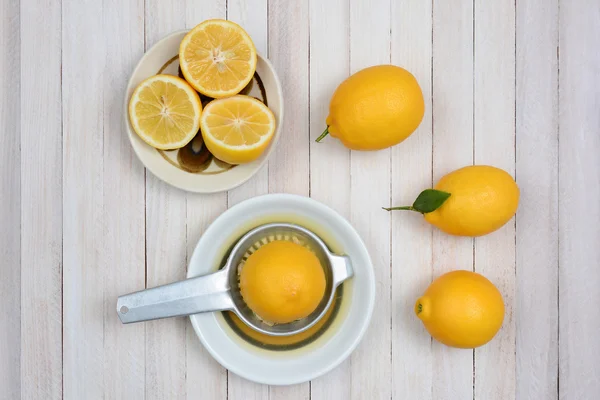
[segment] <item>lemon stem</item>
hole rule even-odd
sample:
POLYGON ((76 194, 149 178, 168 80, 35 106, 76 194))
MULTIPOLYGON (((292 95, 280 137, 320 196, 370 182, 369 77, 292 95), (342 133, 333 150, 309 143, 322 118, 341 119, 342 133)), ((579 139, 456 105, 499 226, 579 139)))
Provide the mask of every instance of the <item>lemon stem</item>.
POLYGON ((323 132, 316 140, 316 142, 321 142, 329 133, 329 126, 327 126, 327 127, 323 132))
POLYGON ((420 211, 416 210, 413 206, 403 206, 401 207, 392 207, 388 208, 382 207, 383 209, 387 211, 398 210, 406 210, 418 212, 420 211))
POLYGON ((417 314, 420 314, 421 313, 423 309, 423 305, 419 303, 417 306, 417 314))

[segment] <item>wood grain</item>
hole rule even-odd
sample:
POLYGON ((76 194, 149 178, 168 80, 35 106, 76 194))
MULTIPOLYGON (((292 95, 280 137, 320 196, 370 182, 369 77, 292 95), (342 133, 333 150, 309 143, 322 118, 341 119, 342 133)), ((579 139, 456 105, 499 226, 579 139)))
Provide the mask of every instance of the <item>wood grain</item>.
POLYGON ((559 270, 559 399, 584 399, 596 397, 600 394, 600 380, 597 375, 600 368, 600 343, 597 334, 600 330, 600 308, 587 305, 600 304, 600 224, 600 211, 597 206, 600 195, 600 164, 598 156, 600 152, 600 120, 597 112, 600 107, 600 55, 597 50, 600 36, 600 4, 593 0, 560 1, 559 30, 560 59, 559 63, 559 270))
POLYGON ((103 154, 105 128, 104 123, 104 75, 106 42, 103 37, 103 8, 100 2, 66 2, 62 5, 62 46, 63 188, 63 304, 63 365, 64 371, 63 386, 65 399, 100 398, 104 396, 104 386, 106 354, 104 347, 105 280, 104 249, 105 238, 103 204, 104 163, 103 154))
MULTIPOLYGON (((268 57, 268 19, 267 0, 229 0, 227 3, 227 19, 235 22, 241 25, 248 33, 251 37, 259 54, 264 57, 268 57)), ((269 162, 267 162, 257 173, 254 177, 239 187, 232 190, 227 193, 228 204, 230 207, 244 200, 260 195, 268 193, 269 187, 269 162)))
POLYGON ((0 399, 251 399, 267 400, 403 399, 592 399, 599 395, 600 313, 593 305, 600 303, 600 212, 600 161, 600 57, 598 53, 600 6, 596 0, 507 2, 414 0, 344 0, 292 2, 282 0, 90 1, 0 0, 0 227, 1 256, 0 277, 0 399), (184 278, 189 257, 206 227, 230 205, 267 192, 285 192, 312 196, 350 219, 366 242, 376 267, 377 305, 370 330, 352 357, 330 373, 309 383, 287 387, 261 386, 226 372, 201 345, 186 317, 124 326, 116 318, 114 306, 117 295, 184 278), (259 52, 272 60, 282 81, 286 107, 281 140, 269 163, 251 181, 229 192, 207 196, 185 193, 154 178, 137 160, 123 131, 122 101, 127 80, 143 52, 172 31, 189 28, 207 18, 228 18, 241 24, 251 34, 259 52), (323 131, 332 92, 349 74, 367 66, 389 62, 408 68, 417 78, 425 95, 426 115, 418 131, 394 149, 368 153, 351 152, 331 136, 319 145, 313 141, 323 131), (514 175, 522 191, 517 218, 492 235, 476 239, 451 237, 427 225, 418 214, 382 212, 380 206, 410 203, 418 193, 452 170, 475 163, 496 165, 514 175), (439 274, 456 269, 477 270, 500 287, 508 307, 504 326, 494 341, 475 351, 450 349, 431 339, 411 311, 414 300, 439 274))
POLYGON ((558 177, 558 53, 558 1, 541 1, 517 2, 516 22, 516 178, 521 190, 520 204, 516 220, 516 285, 516 302, 514 312, 516 331, 516 377, 527 376, 527 379, 517 379, 515 398, 522 399, 538 398, 557 399, 558 395, 558 177))
MULTIPOLYGON (((186 364, 185 368, 186 382, 186 398, 190 399, 209 398, 221 399, 227 397, 227 371, 214 360, 204 348, 196 335, 192 326, 186 318, 185 324, 186 336, 186 364)), ((227 204, 227 194, 223 193, 212 195, 200 195, 192 193, 186 193, 186 226, 187 260, 191 258, 194 249, 202 234, 217 216, 226 210, 227 204)), ((204 0, 200 1, 188 0, 186 4, 185 27, 190 29, 206 19, 217 18, 226 18, 226 0, 204 0)))
MULTIPOLYGON (((284 101, 284 111, 283 128, 276 152, 272 155, 269 165, 269 193, 293 193, 305 196, 309 195, 310 187, 309 162, 310 158, 309 151, 310 132, 309 123, 309 25, 308 2, 291 2, 283 0, 268 1, 268 55, 281 79, 284 101)), ((270 387, 269 400, 301 400, 308 399, 310 395, 310 383, 305 383, 286 387, 270 387)))
MULTIPOLYGON (((266 0, 255 0, 251 1, 229 0, 227 6, 227 18, 241 25, 251 36, 258 52, 264 56, 268 56, 268 13, 266 0)), ((228 192, 228 206, 230 207, 255 196, 268 193, 269 187, 269 167, 268 162, 253 178, 241 186, 228 192)), ((229 372, 228 377, 228 399, 233 400, 238 399, 242 400, 249 399, 269 399, 269 387, 251 382, 229 372)))
POLYGON ((105 41, 103 80, 103 206, 103 237, 101 249, 101 261, 104 285, 104 385, 103 396, 108 399, 143 399, 145 392, 145 328, 143 324, 123 326, 116 313, 116 300, 119 295, 142 289, 145 282, 145 214, 143 205, 145 200, 144 169, 134 153, 124 128, 123 99, 129 77, 144 52, 144 0, 139 0, 122 3, 118 0, 104 0, 103 5, 103 37, 105 41))
MULTIPOLYGON (((227 397, 227 371, 204 349, 188 319, 185 318, 186 339, 185 358, 186 398, 191 399, 205 398, 210 399, 222 399, 227 397)), ((186 231, 187 245, 187 260, 191 258, 194 249, 201 236, 214 219, 226 210, 226 198, 225 194, 206 195, 188 194, 187 199, 186 231)))
MULTIPOLYGON (((432 279, 432 227, 417 213, 400 211, 392 214, 391 252, 392 256, 392 355, 393 397, 400 399, 432 399, 433 366, 433 356, 430 336, 414 313, 414 304, 417 298, 422 295, 432 279)), ((432 174, 432 10, 432 1, 418 1, 392 2, 392 64, 404 67, 414 74, 421 87, 425 101, 425 115, 418 129, 404 142, 392 148, 392 159, 391 196, 393 205, 410 205, 422 190, 431 186, 432 174)))
POLYGON ((63 195, 62 119, 61 100, 61 3, 42 8, 39 1, 25 0, 21 2, 21 56, 23 60, 44 59, 45 68, 41 71, 35 63, 28 62, 21 65, 21 149, 28 149, 21 156, 21 196, 26 200, 21 207, 21 262, 28 267, 21 269, 21 331, 28 333, 21 336, 21 369, 22 389, 20 395, 22 399, 62 399, 63 377, 62 354, 63 350, 62 325, 63 195), (38 37, 46 37, 45 41, 39 41, 38 37))
POLYGON ((2 51, 0 58, 0 127, 0 191, 2 202, 0 209, 0 240, 1 245, 0 280, 0 385, 3 389, 0 393, 0 399, 19 398, 21 391, 20 357, 21 353, 21 293, 20 289, 21 243, 20 219, 21 199, 20 128, 20 32, 19 28, 20 12, 18 3, 8 0, 2 0, 0 4, 0 47, 2 51))
MULTIPOLYGON (((376 282, 376 305, 371 322, 371 326, 362 342, 351 357, 351 399, 378 398, 390 398, 392 377, 391 348, 391 305, 390 214, 380 208, 390 203, 390 149, 373 152, 351 151, 350 220, 365 242, 373 262, 376 282)), ((368 66, 390 63, 390 0, 369 1, 365 0, 350 0, 350 72, 354 73, 368 66), (365 34, 366 26, 369 33, 365 34)))
MULTIPOLYGON (((152 287, 184 279, 186 275, 187 259, 186 225, 187 219, 187 194, 167 184, 146 171, 146 287, 152 287)), ((146 322, 146 399, 187 399, 186 360, 187 326, 189 322, 187 318, 183 317, 146 322)), ((147 50, 162 38, 175 31, 186 28, 186 2, 168 2, 153 0, 145 0, 145 41, 147 50)))
MULTIPOLYGON (((514 176, 515 168, 515 37, 505 32, 515 32, 515 2, 497 2, 475 1, 474 8, 474 163, 480 165, 492 165, 502 169, 514 176)), ((503 296, 505 307, 504 321, 501 329, 493 340, 485 346, 476 349, 474 359, 474 384, 475 398, 488 399, 514 398, 516 385, 515 350, 515 223, 512 219, 495 233, 476 238, 474 251, 475 271, 490 279, 498 288, 503 296)))
MULTIPOLYGON (((433 5, 433 155, 432 169, 434 184, 444 175, 456 169, 473 163, 473 4, 471 0, 463 0, 452 3, 434 0, 433 5)), ((445 346, 434 340, 432 344, 433 352, 433 382, 432 391, 434 399, 473 399, 473 352, 468 350, 454 349, 445 346)), ((434 279, 446 272, 458 269, 473 270, 473 240, 469 238, 452 237, 434 228, 433 235, 433 257, 432 262, 434 279)))
MULTIPOLYGON (((349 0, 323 1, 314 0, 309 3, 310 33, 310 85, 309 90, 310 118, 310 194, 312 198, 329 206, 346 218, 350 218, 350 152, 337 140, 328 137, 323 143, 315 143, 316 139, 326 127, 326 118, 328 114, 329 102, 336 88, 349 74, 349 0)), ((345 400, 350 398, 351 365, 348 360, 334 370, 322 377, 311 381, 311 400, 345 400)))
POLYGON ((268 2, 268 13, 269 57, 279 75, 282 85, 285 109, 284 113, 283 128, 277 149, 272 156, 269 165, 269 193, 280 192, 308 195, 309 187, 309 109, 308 105, 309 63, 309 46, 308 37, 309 27, 308 2, 290 2, 283 0, 276 0, 268 2))

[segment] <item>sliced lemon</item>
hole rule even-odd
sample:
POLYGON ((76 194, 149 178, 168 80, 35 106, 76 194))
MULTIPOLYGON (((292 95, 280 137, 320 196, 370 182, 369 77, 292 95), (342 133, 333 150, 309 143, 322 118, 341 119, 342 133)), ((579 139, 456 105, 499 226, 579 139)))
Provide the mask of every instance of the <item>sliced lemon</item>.
POLYGON ((209 97, 221 98, 237 94, 250 82, 256 70, 257 56, 256 49, 250 36, 238 25, 230 21, 214 19, 202 22, 186 34, 180 45, 179 56, 180 66, 185 79, 199 92, 209 97))
POLYGON ((239 164, 249 162, 258 158, 265 150, 274 136, 276 125, 275 117, 271 110, 262 102, 252 97, 243 95, 238 95, 230 97, 211 101, 205 108, 201 117, 201 130, 205 144, 210 152, 217 158, 231 164, 239 164))
POLYGON ((153 147, 164 150, 181 148, 190 142, 198 132, 200 125, 200 119, 202 107, 198 93, 184 80, 172 75, 155 75, 145 80, 135 89, 129 104, 129 116, 133 128, 140 138, 153 147))

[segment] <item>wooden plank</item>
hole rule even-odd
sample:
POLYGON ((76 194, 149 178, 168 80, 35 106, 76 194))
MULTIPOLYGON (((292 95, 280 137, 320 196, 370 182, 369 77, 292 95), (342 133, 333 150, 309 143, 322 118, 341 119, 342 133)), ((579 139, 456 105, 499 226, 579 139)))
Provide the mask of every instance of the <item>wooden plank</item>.
POLYGON ((64 373, 63 386, 65 399, 100 398, 104 397, 104 376, 105 358, 103 329, 105 308, 104 281, 106 266, 102 264, 105 238, 103 204, 103 152, 105 131, 103 109, 105 50, 102 19, 103 11, 101 2, 67 2, 62 6, 62 53, 63 143, 63 261, 63 363, 64 373))
MULTIPOLYGON (((227 6, 227 18, 241 25, 251 36, 259 53, 264 56, 268 56, 267 0, 254 0, 250 2, 239 0, 229 0, 227 6)), ((230 400, 240 399, 247 400, 269 399, 269 387, 248 381, 228 371, 227 395, 230 400)), ((253 178, 241 186, 228 192, 227 197, 229 207, 254 196, 268 193, 269 183, 269 167, 268 162, 253 178)))
MULTIPOLYGON (((473 162, 473 5, 471 0, 463 0, 451 3, 443 1, 434 0, 433 7, 433 179, 434 185, 443 175, 473 162)), ((433 398, 448 399, 469 399, 473 397, 473 352, 468 350, 453 349, 433 340, 433 383, 432 394, 433 398)), ((457 269, 471 270, 473 266, 473 240, 468 238, 452 237, 434 228, 433 233, 433 277, 436 278, 446 272, 457 269)))
MULTIPOLYGON (((185 279, 187 263, 186 221, 187 197, 186 193, 165 183, 146 171, 146 275, 147 288, 179 280, 185 279)), ((186 330, 189 323, 187 318, 170 318, 146 323, 146 399, 185 399, 187 395, 186 364, 186 349, 187 337, 186 330)), ((186 2, 167 2, 155 0, 145 0, 145 34, 147 50, 158 41, 174 31, 184 29, 186 22, 186 2)))
POLYGON ((28 201, 21 209, 21 262, 28 267, 21 270, 21 332, 21 372, 22 386, 20 396, 24 399, 62 399, 62 238, 63 209, 62 196, 62 162, 61 67, 61 2, 56 2, 47 7, 39 7, 39 1, 23 0, 21 4, 21 20, 27 22, 21 25, 21 56, 23 60, 44 59, 43 68, 37 63, 22 63, 21 68, 21 149, 27 149, 22 158, 21 185, 21 196, 28 201))
MULTIPOLYGON (((336 88, 349 74, 349 31, 350 27, 349 12, 349 0, 324 1, 314 0, 309 3, 310 19, 310 86, 309 90, 310 116, 310 197, 331 207, 346 218, 350 216, 350 152, 339 141, 328 139, 323 143, 315 143, 316 139, 326 127, 326 119, 329 109, 329 102, 336 88)), ((345 400, 350 398, 351 384, 351 364, 347 360, 331 372, 320 378, 313 380, 311 384, 311 400, 345 400)))
POLYGON ((0 189, 3 204, 0 208, 0 241, 2 245, 0 252, 2 259, 0 266, 0 333, 0 385, 3 389, 0 398, 5 399, 19 398, 21 391, 20 362, 21 348, 21 283, 20 268, 21 264, 20 217, 21 204, 20 177, 21 172, 20 131, 20 41, 19 20, 20 16, 19 3, 9 0, 2 0, 0 4, 0 47, 2 51, 0 58, 0 129, 0 189))
POLYGON ((144 51, 144 0, 131 1, 124 3, 118 0, 104 0, 103 5, 103 36, 106 44, 104 56, 103 85, 104 89, 103 118, 104 141, 103 146, 103 230, 101 262, 104 278, 104 396, 109 399, 144 398, 145 388, 145 329, 144 324, 122 325, 115 310, 116 298, 120 295, 144 288, 145 280, 145 193, 144 168, 135 155, 123 126, 123 97, 129 77, 144 51))
POLYGON ((593 0, 560 1, 559 28, 560 57, 559 62, 559 260, 559 399, 581 399, 596 398, 600 392, 600 380, 597 373, 600 368, 600 342, 597 335, 600 330, 600 310, 592 305, 600 304, 600 246, 600 211, 597 206, 600 200, 600 173, 598 157, 600 150, 600 120, 597 115, 600 104, 600 56, 598 50, 600 3, 593 0))
MULTIPOLYGON (((227 19, 235 22, 241 25, 248 33, 251 37, 259 54, 264 57, 268 57, 268 43, 267 0, 229 0, 227 3, 227 19)), ((249 198, 268 193, 269 187, 269 163, 267 162, 255 176, 247 182, 241 186, 232 190, 227 193, 228 205, 232 206, 240 202, 249 198)))
MULTIPOLYGON (((515 166, 515 2, 496 2, 474 1, 474 160, 475 164, 487 164, 501 168, 514 176, 515 166)), ((515 350, 515 320, 514 316, 515 304, 515 223, 513 219, 496 232, 475 239, 475 270, 490 279, 502 293, 505 305, 505 316, 502 328, 493 340, 486 345, 475 350, 474 363, 474 390, 476 399, 499 399, 514 398, 516 385, 515 350)))
MULTIPOLYGON (((147 174, 147 219, 148 245, 148 287, 185 278, 187 262, 201 234, 215 217, 226 208, 226 195, 201 196, 182 192, 169 186, 147 174), (174 241, 182 246, 176 250, 170 249, 167 254, 162 244, 165 240, 174 241), (154 230, 151 225, 156 223, 161 225, 154 230), (150 251, 154 252, 151 260, 150 251)), ((146 391, 146 398, 195 398, 201 395, 210 398, 218 398, 226 395, 226 373, 203 348, 186 318, 152 322, 147 325, 147 380, 151 386, 146 391)), ((173 4, 154 2, 146 3, 146 39, 148 47, 173 31, 186 28, 191 28, 205 19, 225 17, 225 1, 214 2, 205 1, 173 4)))
POLYGON ((281 80, 285 107, 282 135, 278 143, 277 150, 272 154, 269 166, 269 193, 280 192, 308 195, 309 189, 309 160, 308 89, 309 77, 308 44, 309 23, 307 2, 290 2, 283 0, 276 0, 268 2, 268 13, 269 17, 268 26, 269 48, 268 54, 281 80))
MULTIPOLYGON (((202 346, 191 325, 187 320, 185 324, 186 334, 186 390, 188 399, 219 399, 227 397, 227 370, 219 365, 202 346)), ((187 192, 186 199, 186 225, 187 259, 189 260, 201 235, 217 216, 227 209, 227 194, 223 193, 211 195, 199 195, 187 192)), ((187 0, 186 5, 186 11, 185 22, 186 28, 192 28, 204 20, 214 18, 226 18, 226 0, 204 0, 200 1, 194 0, 187 0)))
MULTIPOLYGON (((376 283, 376 305, 371 322, 371 326, 361 344, 351 356, 351 399, 378 398, 390 398, 392 393, 391 386, 391 261, 390 257, 391 215, 380 208, 390 203, 390 160, 391 154, 389 149, 373 152, 352 151, 350 157, 351 184, 350 189, 350 220, 365 242, 373 260, 376 283)), ((350 0, 350 72, 354 73, 363 68, 374 65, 390 63, 390 0, 350 0)))
MULTIPOLYGON (((400 399, 432 399, 433 366, 433 356, 430 336, 412 310, 416 299, 424 293, 432 278, 432 227, 417 213, 396 212, 392 217, 392 249, 392 355, 393 397, 400 399)), ((406 68, 414 74, 420 84, 425 100, 425 115, 419 128, 409 139, 392 149, 392 168, 391 187, 393 204, 411 204, 422 189, 429 187, 432 179, 432 60, 432 1, 418 1, 392 2, 392 63, 406 68)))
POLYGON ((521 190, 521 199, 516 221, 516 303, 515 307, 516 343, 516 399, 536 398, 547 399, 557 399, 558 359, 558 139, 558 64, 557 57, 558 35, 558 1, 537 0, 528 2, 517 2, 516 19, 516 178, 521 190))
MULTIPOLYGON (((283 192, 309 196, 309 161, 309 142, 310 138, 309 125, 309 43, 308 39, 309 27, 308 2, 292 2, 278 0, 268 2, 268 54, 281 80, 285 107, 282 134, 278 143, 278 147, 271 157, 269 165, 269 192, 274 193, 283 192)), ((282 400, 308 399, 310 395, 310 383, 306 383, 285 387, 270 387, 269 400, 283 399, 282 400)))
POLYGON ((229 373, 228 388, 228 399, 258 400, 269 400, 269 391, 270 387, 266 385, 263 385, 252 382, 238 376, 232 373, 229 373))
MULTIPOLYGON (((227 370, 221 366, 205 349, 200 342, 191 324, 186 319, 185 323, 186 335, 185 354, 186 364, 186 399, 222 399, 227 397, 227 370)), ((188 192, 187 203, 187 256, 189 260, 198 241, 203 233, 216 217, 226 210, 226 194, 202 195, 195 195, 188 192)))

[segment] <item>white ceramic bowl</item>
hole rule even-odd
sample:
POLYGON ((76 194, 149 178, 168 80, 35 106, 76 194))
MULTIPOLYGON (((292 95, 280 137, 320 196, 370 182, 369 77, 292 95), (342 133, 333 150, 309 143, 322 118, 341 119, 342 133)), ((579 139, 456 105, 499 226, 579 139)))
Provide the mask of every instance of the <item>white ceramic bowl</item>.
POLYGON ((193 327, 200 340, 213 357, 223 366, 234 373, 254 382, 273 385, 289 385, 311 380, 328 372, 344 361, 357 346, 367 329, 373 311, 375 295, 375 281, 372 263, 365 245, 350 223, 330 208, 310 198, 285 194, 271 194, 250 199, 230 208, 213 222, 198 242, 190 261, 187 278, 210 273, 220 266, 229 249, 249 229, 268 222, 289 222, 301 225, 311 230, 321 237, 335 253, 348 255, 351 259, 355 275, 344 284, 342 300, 336 316, 324 333, 311 343, 297 349, 280 351, 261 348, 240 338, 227 323, 222 313, 207 313, 190 316, 193 327))
MULTIPOLYGON (((187 31, 178 31, 167 36, 154 45, 151 49, 147 51, 137 65, 128 83, 123 108, 124 123, 128 136, 136 154, 147 169, 160 179, 174 186, 184 190, 200 193, 212 193, 226 191, 240 185, 250 179, 265 163, 275 148, 280 135, 283 116, 283 99, 281 85, 277 75, 271 63, 266 59, 258 55, 256 71, 262 81, 269 107, 273 112, 276 118, 277 127, 273 138, 269 146, 260 158, 250 163, 239 165, 227 170, 219 172, 218 168, 210 168, 202 173, 191 173, 177 167, 175 163, 169 161, 164 155, 170 153, 160 152, 147 144, 135 133, 130 124, 128 114, 128 104, 133 91, 144 79, 157 74, 165 67, 162 73, 177 74, 179 45, 187 31)), ((177 156, 171 156, 175 161, 177 156)))

